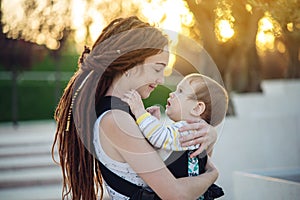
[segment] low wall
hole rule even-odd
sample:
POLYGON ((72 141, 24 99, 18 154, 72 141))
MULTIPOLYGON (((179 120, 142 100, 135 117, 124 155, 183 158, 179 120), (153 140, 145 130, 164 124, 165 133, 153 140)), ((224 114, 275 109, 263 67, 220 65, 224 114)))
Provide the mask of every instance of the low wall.
MULTIPOLYGON (((235 171, 243 172, 253 169, 300 168, 300 108, 299 104, 300 94, 300 81, 294 81, 279 80, 277 81, 266 81, 262 83, 264 93, 250 94, 235 94, 231 97, 238 115, 232 117, 227 117, 224 122, 218 129, 219 137, 214 149, 213 160, 219 171, 219 176, 217 183, 224 188, 225 196, 219 200, 240 200, 235 198, 234 187, 239 187, 240 180, 247 180, 252 178, 248 176, 240 176, 236 177, 235 171)), ((271 186, 270 190, 266 189, 271 192, 275 189, 271 186)), ((260 179, 255 179, 259 184, 260 179)), ((243 194, 243 188, 239 188, 243 194)), ((273 198, 264 198, 268 200, 273 198)), ((256 184, 252 181, 251 184, 256 184)), ((269 187, 268 185, 263 187, 269 187)))
POLYGON ((265 200, 269 199, 276 200, 299 200, 300 194, 300 168, 298 169, 292 169, 270 170, 261 170, 249 172, 234 172, 234 200, 265 200))

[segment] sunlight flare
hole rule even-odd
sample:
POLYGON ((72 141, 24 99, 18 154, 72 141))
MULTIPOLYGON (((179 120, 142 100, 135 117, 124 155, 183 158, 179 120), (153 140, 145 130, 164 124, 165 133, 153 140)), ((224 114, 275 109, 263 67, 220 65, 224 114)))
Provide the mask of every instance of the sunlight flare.
MULTIPOLYGON (((258 49, 258 50, 263 51, 271 50, 273 51, 275 47, 275 42, 276 36, 280 35, 281 34, 280 31, 281 31, 277 22, 274 19, 273 20, 267 12, 264 17, 259 20, 258 25, 258 30, 256 38, 256 45, 258 49)), ((280 51, 285 51, 282 49, 284 48, 280 46, 280 51)), ((279 50, 278 47, 277 45, 277 49, 279 50)))
POLYGON ((216 27, 217 25, 217 28, 216 33, 217 31, 219 38, 218 36, 219 41, 223 42, 227 42, 230 38, 232 38, 234 34, 234 30, 232 26, 228 20, 220 20, 219 22, 218 20, 216 27))
POLYGON ((234 25, 235 19, 232 14, 232 7, 231 9, 232 4, 225 0, 221 0, 217 2, 217 7, 215 10, 216 17, 215 22, 215 33, 216 37, 219 42, 224 43, 230 40, 234 35, 234 25))
MULTIPOLYGON (((174 50, 178 42, 178 34, 189 34, 188 28, 192 27, 195 23, 193 14, 188 8, 187 3, 183 0, 161 0, 143 1, 133 0, 127 1, 117 0, 112 2, 109 0, 99 0, 87 1, 83 0, 55 1, 52 2, 43 0, 39 1, 15 0, 3 0, 1 6, 2 13, 3 31, 9 38, 18 39, 22 39, 42 45, 54 50, 59 48, 60 44, 60 40, 63 36, 65 28, 72 31, 71 35, 76 43, 76 49, 81 53, 83 45, 91 45, 97 38, 106 24, 110 21, 109 15, 117 17, 117 16, 124 17, 122 16, 137 15, 142 19, 166 31, 171 41, 170 48, 174 50)), ((175 62, 175 57, 170 58, 170 66, 175 62)))

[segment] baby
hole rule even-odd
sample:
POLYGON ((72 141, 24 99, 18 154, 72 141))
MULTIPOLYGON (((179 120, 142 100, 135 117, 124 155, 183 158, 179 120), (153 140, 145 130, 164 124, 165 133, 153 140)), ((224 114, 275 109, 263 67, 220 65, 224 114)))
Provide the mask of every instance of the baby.
MULTIPOLYGON (((132 112, 135 116, 138 125, 146 139, 155 147, 169 152, 172 151, 184 151, 189 150, 189 156, 194 150, 199 148, 199 145, 195 145, 186 147, 181 147, 179 140, 180 135, 191 134, 191 131, 181 132, 177 130, 188 122, 185 121, 194 120, 204 120, 212 126, 216 126, 222 122, 226 114, 228 102, 228 96, 226 90, 218 83, 209 77, 199 74, 194 73, 187 76, 181 81, 179 83, 175 92, 170 93, 167 103, 165 113, 174 123, 167 125, 160 122, 160 112, 159 107, 151 107, 146 110, 139 94, 134 89, 125 94, 122 100, 128 103, 132 112)), ((188 157, 188 176, 196 176, 205 172, 205 168, 207 160, 206 151, 205 154, 197 157, 188 157)), ((224 194, 221 188, 215 185, 212 185, 212 190, 219 194, 212 194, 211 190, 209 195, 206 193, 198 199, 213 199, 221 196, 224 194)))

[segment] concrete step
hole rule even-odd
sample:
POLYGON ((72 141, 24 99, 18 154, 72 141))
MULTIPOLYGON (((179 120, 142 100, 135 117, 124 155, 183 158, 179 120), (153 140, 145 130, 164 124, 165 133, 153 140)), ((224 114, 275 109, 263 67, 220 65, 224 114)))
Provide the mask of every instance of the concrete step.
POLYGON ((47 155, 51 154, 51 145, 53 144, 43 143, 36 143, 38 144, 18 145, 20 144, 10 145, 6 145, 0 146, 0 158, 11 157, 29 156, 38 155, 47 155))
POLYGON ((35 168, 31 168, 14 170, 13 169, 9 170, 0 171, 0 188, 4 188, 23 187, 39 185, 60 184, 62 183, 62 178, 60 168, 56 167, 47 167, 41 168, 33 167, 35 168))
MULTIPOLYGON (((20 187, 10 188, 0 189, 0 200, 60 200, 62 199, 61 194, 62 190, 62 186, 59 184, 50 184, 48 185, 33 186, 27 187, 20 187)), ((104 191, 104 196, 103 200, 110 200, 110 199, 106 191, 104 191)))
POLYGON ((231 96, 237 115, 242 117, 249 116, 253 117, 281 115, 283 117, 287 117, 291 116, 300 115, 300 108, 299 104, 300 94, 300 80, 264 80, 261 84, 263 91, 262 93, 252 93, 240 94, 232 93, 231 96))
POLYGON ((53 161, 50 153, 47 155, 40 155, 32 156, 12 157, 7 157, 5 156, 0 159, 0 171, 12 169, 14 170, 19 169, 30 168, 45 167, 49 166, 53 166, 55 165, 54 161, 53 161))
MULTIPOLYGON (((230 200, 234 199, 233 186, 233 175, 234 171, 242 171, 252 169, 292 168, 300 168, 300 133, 300 116, 283 118, 279 115, 275 116, 253 117, 227 117, 222 128, 219 132, 219 138, 215 146, 212 159, 214 163, 219 171, 219 176, 217 182, 226 192, 226 199, 230 200)), ((264 198, 255 198, 259 200, 264 198)))
POLYGON ((250 116, 250 117, 273 116, 281 116, 285 117, 294 116, 300 116, 300 107, 299 105, 300 93, 298 94, 296 93, 288 95, 267 95, 260 93, 252 93, 250 94, 232 94, 232 99, 236 113, 238 117, 245 117, 250 116))
POLYGON ((48 185, 39 185, 27 187, 22 187, 4 188, 0 189, 0 200, 62 200, 61 196, 62 188, 61 184, 50 184, 48 185))
MULTIPOLYGON (((62 176, 60 167, 52 161, 51 150, 55 132, 55 125, 54 121, 50 120, 47 121, 20 122, 18 127, 13 127, 11 123, 1 123, 0 126, 0 189, 0 200, 57 200, 61 199, 62 185, 62 176)), ((105 190, 104 200, 108 200, 109 198, 105 190)), ((57 152, 55 154, 56 161, 58 159, 57 152)))
POLYGON ((242 171, 235 172, 233 177, 234 183, 234 193, 235 199, 251 200, 254 199, 265 199, 280 200, 284 199, 293 200, 299 200, 300 192, 300 168, 292 169, 285 169, 269 170, 260 170, 242 171))
POLYGON ((288 95, 298 93, 299 95, 300 91, 300 80, 298 79, 283 79, 281 80, 266 80, 262 81, 261 86, 264 93, 264 94, 269 95, 288 95))

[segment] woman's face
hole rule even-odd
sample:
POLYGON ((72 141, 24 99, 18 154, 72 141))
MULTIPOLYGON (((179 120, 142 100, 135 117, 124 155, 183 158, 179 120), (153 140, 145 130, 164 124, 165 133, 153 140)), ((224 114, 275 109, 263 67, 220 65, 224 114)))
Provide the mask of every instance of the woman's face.
POLYGON ((141 96, 143 99, 148 98, 151 93, 159 84, 163 84, 164 82, 164 70, 168 63, 169 57, 169 53, 165 51, 162 51, 162 52, 156 55, 147 58, 143 64, 132 69, 134 71, 135 69, 135 72, 133 76, 134 87, 141 96))

